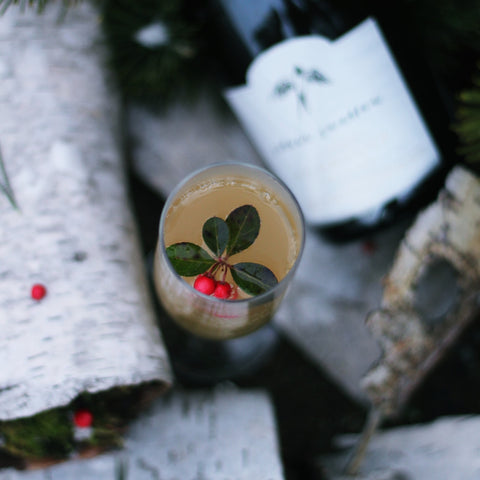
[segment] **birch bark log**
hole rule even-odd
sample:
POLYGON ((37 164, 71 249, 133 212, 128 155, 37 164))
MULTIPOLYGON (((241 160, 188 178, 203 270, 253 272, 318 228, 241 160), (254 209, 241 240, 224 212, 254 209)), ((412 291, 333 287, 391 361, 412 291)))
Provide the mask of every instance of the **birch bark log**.
POLYGON ((385 416, 398 415, 413 393, 433 369, 446 355, 469 325, 478 318, 479 308, 478 293, 480 286, 480 179, 464 167, 456 166, 447 177, 446 184, 435 201, 419 214, 400 244, 394 261, 384 280, 384 289, 381 307, 371 312, 366 320, 367 326, 382 347, 382 356, 363 378, 362 383, 372 402, 385 416), (428 296, 422 293, 422 278, 428 281, 428 296), (447 277, 436 267, 449 266, 447 277))
POLYGON ((162 339, 155 324, 135 222, 128 202, 125 174, 117 131, 118 103, 108 76, 98 14, 87 1, 70 8, 64 21, 59 22, 59 2, 50 2, 43 14, 11 5, 0 19, 0 144, 5 171, 0 181, 5 187, 8 178, 18 209, 14 207, 6 194, 0 197, 0 421, 25 417, 47 409, 67 404, 82 391, 96 392, 113 387, 157 381, 167 386, 171 381, 170 369, 162 339), (42 282, 47 288, 47 296, 38 302, 30 297, 31 285, 42 282))

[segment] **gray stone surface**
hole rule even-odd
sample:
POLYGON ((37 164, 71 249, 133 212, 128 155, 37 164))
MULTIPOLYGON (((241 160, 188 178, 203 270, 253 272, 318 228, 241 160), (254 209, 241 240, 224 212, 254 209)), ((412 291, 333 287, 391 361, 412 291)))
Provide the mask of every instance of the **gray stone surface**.
MULTIPOLYGON (((405 230, 403 224, 374 237, 375 249, 366 253, 362 241, 340 246, 328 243, 312 230, 307 231, 306 246, 302 261, 290 290, 275 319, 278 326, 319 366, 326 372, 350 395, 361 402, 368 402, 360 384, 361 378, 379 356, 380 350, 363 323, 368 313, 379 305, 382 293, 382 277, 388 271, 398 244, 405 230)), ((234 118, 228 115, 221 116, 206 98, 195 105, 174 105, 167 113, 157 116, 136 106, 131 106, 129 116, 129 128, 133 141, 133 161, 136 172, 144 181, 166 197, 177 183, 188 173, 207 164, 228 161, 240 161, 259 165, 261 161, 234 118)))
POLYGON ((85 460, 72 460, 43 470, 22 472, 11 470, 0 471, 0 480, 120 480, 118 470, 123 464, 125 475, 123 480, 283 480, 283 470, 279 454, 275 418, 269 396, 261 390, 240 391, 228 385, 220 385, 216 390, 191 392, 173 391, 161 398, 133 424, 126 435, 124 449, 85 460))
POLYGON ((351 453, 351 446, 356 442, 357 436, 343 436, 338 439, 339 445, 343 448, 339 454, 319 458, 319 468, 326 473, 328 480, 344 480, 348 479, 369 480, 383 479, 414 480, 478 480, 480 476, 480 417, 476 416, 440 417, 431 424, 407 426, 377 432, 371 439, 357 476, 344 477, 342 473, 351 453))

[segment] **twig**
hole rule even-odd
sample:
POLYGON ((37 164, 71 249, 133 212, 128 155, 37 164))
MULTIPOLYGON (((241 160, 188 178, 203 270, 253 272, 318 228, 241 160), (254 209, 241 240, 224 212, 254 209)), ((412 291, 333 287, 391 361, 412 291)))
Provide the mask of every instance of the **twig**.
POLYGON ((116 459, 115 466, 115 480, 127 480, 128 476, 128 471, 127 462, 125 458, 121 457, 116 459))
POLYGON ((346 466, 344 473, 349 476, 353 476, 357 474, 365 455, 370 440, 377 430, 382 420, 382 416, 379 410, 373 407, 370 411, 361 435, 356 445, 352 456, 346 466))

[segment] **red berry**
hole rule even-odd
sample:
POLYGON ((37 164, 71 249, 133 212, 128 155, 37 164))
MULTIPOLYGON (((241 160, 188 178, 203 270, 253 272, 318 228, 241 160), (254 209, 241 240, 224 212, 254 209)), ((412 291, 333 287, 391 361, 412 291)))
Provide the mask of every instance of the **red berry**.
POLYGON ((34 284, 31 289, 31 297, 36 300, 40 300, 46 296, 47 291, 44 285, 40 284, 34 284))
POLYGON ((211 295, 215 291, 216 283, 215 279, 208 275, 202 274, 197 277, 194 283, 194 288, 200 292, 207 295, 211 295))
POLYGON ((75 412, 73 418, 74 425, 81 428, 87 428, 91 426, 93 422, 93 417, 92 413, 88 410, 84 409, 80 409, 75 412))
POLYGON ((218 282, 215 289, 213 293, 214 296, 221 299, 226 299, 230 296, 231 292, 231 285, 226 282, 218 282))

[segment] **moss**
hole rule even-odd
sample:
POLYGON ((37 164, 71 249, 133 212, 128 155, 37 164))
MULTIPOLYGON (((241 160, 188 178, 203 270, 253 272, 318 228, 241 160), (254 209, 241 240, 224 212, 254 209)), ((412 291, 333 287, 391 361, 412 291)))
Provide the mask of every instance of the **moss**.
POLYGON ((73 431, 67 409, 52 409, 28 418, 4 422, 0 422, 0 432, 2 433, 4 441, 4 448, 11 453, 17 455, 30 458, 62 458, 67 456, 74 448, 74 444, 73 431))
POLYGON ((122 436, 127 426, 137 415, 139 411, 157 397, 163 388, 153 382, 135 387, 125 386, 94 394, 82 393, 67 406, 42 412, 34 416, 10 421, 0 422, 0 434, 3 440, 1 449, 22 459, 64 459, 74 452, 81 451, 90 447, 96 447, 102 450, 116 448, 122 446, 122 436), (93 415, 93 422, 91 436, 80 440, 75 437, 73 421, 73 413, 79 409, 88 409, 93 415))

